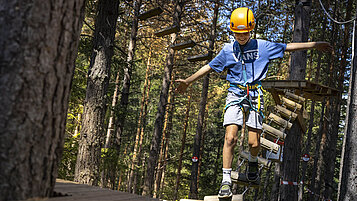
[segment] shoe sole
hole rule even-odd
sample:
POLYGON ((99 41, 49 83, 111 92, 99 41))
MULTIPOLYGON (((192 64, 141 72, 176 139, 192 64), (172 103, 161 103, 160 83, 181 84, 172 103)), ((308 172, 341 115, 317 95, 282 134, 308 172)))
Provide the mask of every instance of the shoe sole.
POLYGON ((233 193, 229 194, 231 195, 226 195, 222 196, 218 195, 218 198, 224 198, 222 199, 231 198, 233 195, 233 193))

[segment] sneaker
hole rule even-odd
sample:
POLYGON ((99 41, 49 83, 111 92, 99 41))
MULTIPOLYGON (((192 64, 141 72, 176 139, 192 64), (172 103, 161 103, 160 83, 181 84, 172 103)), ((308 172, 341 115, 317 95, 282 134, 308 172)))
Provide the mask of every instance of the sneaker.
POLYGON ((226 181, 221 184, 218 196, 218 198, 227 198, 232 197, 233 194, 231 190, 231 183, 230 183, 226 181))
POLYGON ((250 162, 248 163, 247 176, 247 180, 250 181, 255 181, 257 180, 259 176, 258 171, 258 162, 250 162))

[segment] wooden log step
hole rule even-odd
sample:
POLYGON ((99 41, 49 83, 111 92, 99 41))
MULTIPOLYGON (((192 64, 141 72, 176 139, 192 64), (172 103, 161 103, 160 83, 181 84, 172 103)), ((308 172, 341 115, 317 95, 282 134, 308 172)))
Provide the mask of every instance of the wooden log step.
POLYGON ((286 134, 283 132, 267 124, 263 123, 263 125, 262 125, 265 132, 266 133, 276 138, 281 138, 279 139, 283 141, 286 137, 286 134))
POLYGON ((211 60, 212 58, 212 52, 209 52, 209 53, 201 55, 197 55, 189 57, 188 56, 188 61, 193 62, 202 61, 211 60))
POLYGON ((299 96, 290 92, 286 91, 285 94, 286 97, 299 103, 303 103, 305 100, 305 98, 301 96, 299 96))
POLYGON ((196 44, 194 41, 190 40, 188 41, 187 41, 180 43, 171 45, 170 47, 175 50, 179 50, 195 46, 196 44))
POLYGON ((156 16, 162 13, 163 11, 161 7, 158 7, 147 11, 143 13, 138 16, 138 19, 143 20, 145 20, 154 16, 156 16))
MULTIPOLYGON (((271 165, 271 161, 268 160, 264 158, 258 156, 257 159, 258 157, 258 163, 265 165, 263 166, 267 168, 271 165)), ((249 152, 243 151, 240 153, 241 156, 247 160, 248 160, 249 156, 249 152)))
POLYGON ((270 113, 268 117, 268 119, 274 120, 273 121, 273 122, 283 127, 283 128, 290 129, 292 127, 292 123, 291 123, 284 119, 278 116, 273 113, 270 113))
POLYGON ((264 138, 260 138, 260 142, 262 147, 268 150, 273 152, 274 153, 278 153, 280 147, 279 145, 264 138))
POLYGON ((232 182, 243 185, 248 186, 255 188, 259 188, 260 183, 260 179, 258 177, 257 181, 255 181, 253 182, 248 180, 246 174, 244 173, 240 173, 236 171, 231 171, 231 176, 232 182))
POLYGON ((154 36, 160 37, 171 34, 172 33, 176 33, 180 31, 180 28, 178 26, 174 25, 175 26, 168 27, 154 33, 156 35, 154 36))
POLYGON ((218 198, 218 196, 217 195, 213 196, 206 196, 204 197, 204 201, 243 201, 243 195, 241 194, 236 194, 238 195, 234 195, 230 198, 222 199, 223 198, 218 198))
POLYGON ((294 110, 295 110, 295 107, 297 111, 301 111, 302 107, 302 105, 291 100, 287 98, 283 97, 282 98, 282 104, 283 102, 285 106, 286 105, 289 109, 294 110))
POLYGON ((299 115, 291 111, 286 108, 283 107, 279 105, 276 105, 275 108, 277 112, 288 119, 290 119, 291 116, 291 121, 294 121, 297 117, 299 115))

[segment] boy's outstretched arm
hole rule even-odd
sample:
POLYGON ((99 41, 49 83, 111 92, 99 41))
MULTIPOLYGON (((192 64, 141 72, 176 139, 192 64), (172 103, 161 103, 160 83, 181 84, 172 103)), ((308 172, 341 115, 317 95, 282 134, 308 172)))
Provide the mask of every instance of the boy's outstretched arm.
POLYGON ((204 76, 213 70, 208 64, 204 66, 195 73, 189 77, 185 79, 180 79, 174 80, 179 83, 179 85, 176 90, 177 91, 181 93, 184 93, 191 83, 195 81, 204 76))
POLYGON ((285 51, 290 51, 288 52, 300 50, 315 49, 326 52, 332 52, 332 47, 329 42, 324 42, 318 41, 320 42, 310 42, 292 43, 288 43, 285 51))

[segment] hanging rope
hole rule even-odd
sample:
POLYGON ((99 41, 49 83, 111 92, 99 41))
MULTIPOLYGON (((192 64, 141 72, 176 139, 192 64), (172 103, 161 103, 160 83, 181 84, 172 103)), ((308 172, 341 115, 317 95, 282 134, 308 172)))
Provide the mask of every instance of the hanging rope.
POLYGON ((319 0, 319 2, 321 6, 321 7, 326 15, 327 15, 329 19, 338 24, 344 24, 349 23, 355 20, 356 20, 357 12, 356 15, 353 19, 347 21, 341 22, 338 21, 332 18, 326 10, 323 5, 321 1, 322 0, 319 0))

